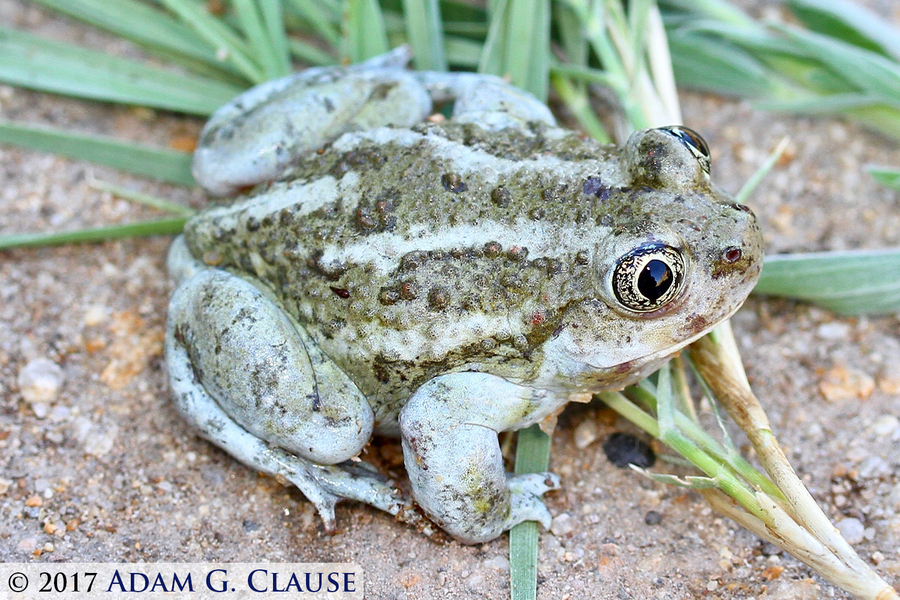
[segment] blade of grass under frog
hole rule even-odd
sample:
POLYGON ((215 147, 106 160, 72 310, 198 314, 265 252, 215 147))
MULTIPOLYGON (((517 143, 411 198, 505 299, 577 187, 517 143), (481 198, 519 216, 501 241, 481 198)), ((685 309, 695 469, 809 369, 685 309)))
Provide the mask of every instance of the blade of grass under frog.
POLYGON ((224 23, 208 12, 205 7, 185 0, 160 0, 166 7, 177 15, 203 39, 215 48, 217 56, 230 63, 254 84, 261 83, 266 80, 263 70, 258 63, 251 58, 251 50, 246 41, 224 23))
POLYGON ((900 189, 900 169, 883 167, 869 167, 865 170, 880 184, 893 189, 900 189))
POLYGON ((135 42, 152 51, 159 51, 165 58, 174 59, 178 56, 200 62, 210 68, 223 71, 233 75, 239 74, 234 68, 218 59, 214 47, 202 39, 198 38, 192 29, 153 6, 134 0, 34 0, 43 5, 135 42))
POLYGON ((116 239, 162 235, 173 235, 181 232, 188 217, 174 217, 127 224, 65 232, 24 234, 0 235, 0 249, 4 249, 24 247, 38 247, 76 243, 100 242, 116 239))
POLYGON ((39 126, 27 126, 0 121, 0 143, 8 144, 61 155, 109 166, 125 171, 173 183, 189 186, 196 185, 191 174, 191 155, 187 153, 126 143, 110 138, 80 134, 39 126))
POLYGON ((206 116, 239 93, 241 89, 227 84, 194 75, 184 75, 61 42, 46 39, 24 32, 0 26, 0 81, 17 86, 90 99, 140 105, 206 116))
MULTIPOLYGON (((510 568, 511 600, 534 600, 536 596, 538 539, 539 538, 538 523, 531 521, 525 521, 510 529, 510 568)), ((516 474, 532 473, 546 471, 548 467, 551 438, 536 425, 519 431, 517 437, 516 461, 514 470, 516 474)))
POLYGON ((384 16, 377 0, 347 0, 344 13, 341 49, 343 58, 352 63, 360 62, 388 51, 389 46, 384 16))
POLYGON ((285 8, 294 12, 318 35, 324 39, 331 47, 339 46, 341 39, 340 29, 337 25, 340 21, 340 10, 330 6, 328 2, 323 2, 319 0, 292 0, 285 8))
POLYGON ((881 18, 858 3, 841 0, 788 0, 786 4, 793 14, 810 30, 840 39, 854 45, 900 61, 900 31, 881 18))
POLYGON ((767 256, 760 280, 753 293, 780 296, 809 301, 842 314, 871 314, 888 313, 900 311, 900 278, 896 277, 900 270, 900 249, 833 252, 767 256))
POLYGON ((439 5, 437 0, 403 0, 403 12, 406 30, 406 34, 413 52, 413 61, 416 69, 422 70, 447 71, 447 62, 445 54, 444 34, 442 28, 439 5))

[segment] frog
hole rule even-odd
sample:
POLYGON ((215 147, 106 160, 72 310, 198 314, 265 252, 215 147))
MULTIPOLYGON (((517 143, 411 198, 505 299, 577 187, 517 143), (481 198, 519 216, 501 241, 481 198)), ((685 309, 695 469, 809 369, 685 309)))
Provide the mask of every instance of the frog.
POLYGON ((311 68, 251 89, 217 111, 203 129, 193 163, 194 178, 214 197, 225 198, 193 216, 170 248, 167 265, 175 286, 168 309, 164 355, 176 408, 204 437, 246 465, 296 486, 315 506, 328 532, 336 530, 335 504, 343 500, 361 501, 426 529, 433 523, 463 544, 488 542, 522 521, 552 522, 542 496, 561 485, 552 472, 516 474, 506 472, 498 434, 548 422, 569 402, 630 385, 658 370, 678 351, 730 317, 741 306, 761 273, 762 241, 755 215, 710 181, 710 151, 700 135, 682 125, 638 130, 621 146, 607 145, 560 126, 546 104, 501 78, 480 73, 408 71, 409 51, 403 47, 357 65, 311 68), (407 494, 361 457, 373 435, 399 436, 410 490, 407 494))

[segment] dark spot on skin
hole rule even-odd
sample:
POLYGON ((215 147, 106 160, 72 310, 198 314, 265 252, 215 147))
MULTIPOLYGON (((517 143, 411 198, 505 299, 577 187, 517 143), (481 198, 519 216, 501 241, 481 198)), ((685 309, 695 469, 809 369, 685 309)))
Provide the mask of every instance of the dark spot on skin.
POLYGON ((564 200, 566 189, 565 185, 558 185, 554 187, 542 190, 541 195, 543 201, 549 203, 558 202, 564 200))
POLYGON ((517 261, 523 261, 527 258, 529 251, 527 247, 517 246, 513 246, 507 251, 507 256, 510 260, 517 261))
POLYGON ((427 254, 422 251, 415 251, 408 253, 401 258, 400 265, 400 270, 405 271, 411 271, 416 269, 426 262, 427 258, 427 254))
POLYGON ((498 242, 492 241, 485 244, 483 249, 485 257, 493 259, 498 257, 502 252, 502 245, 498 242))
POLYGON ((461 193, 467 189, 467 185, 460 175, 455 173, 444 173, 441 177, 441 183, 446 190, 452 193, 461 193))
POLYGON ((400 296, 403 300, 415 300, 418 296, 418 289, 415 283, 407 281, 402 283, 399 288, 400 296))
POLYGON ((654 452, 650 446, 633 435, 622 433, 613 433, 603 445, 603 450, 610 462, 619 468, 627 468, 631 464, 643 468, 653 467, 656 457, 654 452))
POLYGON ((361 200, 354 217, 355 228, 362 233, 392 231, 396 225, 396 218, 393 214, 399 201, 400 193, 393 187, 382 192, 373 200, 365 199, 361 200))
POLYGON ((378 297, 379 302, 383 305, 392 305, 401 299, 399 290, 392 288, 381 288, 378 297))
POLYGON ((360 207, 356 213, 356 224, 359 229, 366 230, 370 230, 375 228, 377 224, 377 221, 371 209, 367 207, 360 207))
POLYGON ((370 97, 379 100, 384 100, 397 85, 397 82, 386 82, 376 86, 373 91, 370 97))
POLYGON ((335 109, 335 106, 330 97, 324 96, 322 101, 323 105, 328 113, 332 113, 335 109))
POLYGON ((323 333, 325 337, 331 339, 344 328, 346 324, 344 320, 339 318, 329 320, 323 326, 323 333))
POLYGON ((529 213, 529 217, 531 220, 538 221, 545 217, 546 212, 543 208, 533 208, 529 213))
POLYGON ((349 290, 342 288, 330 287, 330 288, 334 294, 343 299, 346 299, 350 297, 350 293, 349 290))
POLYGON ((752 209, 745 205, 737 203, 731 203, 726 205, 733 209, 743 212, 752 214, 752 209))
POLYGON ((436 287, 431 289, 428 295, 428 299, 429 307, 435 310, 441 310, 447 307, 450 302, 450 293, 444 288, 440 287, 436 287))
POLYGON ((604 187, 601 178, 593 176, 584 181, 583 188, 583 193, 587 195, 595 195, 598 191, 604 187))
POLYGON ((246 227, 249 232, 254 232, 260 229, 260 224, 259 220, 254 217, 248 217, 246 221, 246 227))
MULTIPOLYGON (((316 250, 307 260, 307 265, 315 272, 325 277, 331 281, 335 281, 341 277, 347 270, 346 264, 338 263, 325 264, 322 259, 323 254, 323 250, 316 250)), ((246 269, 249 271, 252 269, 246 269)))
POLYGON ((510 205, 511 199, 511 194, 505 186, 500 186, 491 191, 491 199, 494 204, 502 209, 510 205))
POLYGON ((575 259, 576 264, 581 265, 587 265, 589 262, 589 256, 587 251, 583 250, 577 253, 575 259))

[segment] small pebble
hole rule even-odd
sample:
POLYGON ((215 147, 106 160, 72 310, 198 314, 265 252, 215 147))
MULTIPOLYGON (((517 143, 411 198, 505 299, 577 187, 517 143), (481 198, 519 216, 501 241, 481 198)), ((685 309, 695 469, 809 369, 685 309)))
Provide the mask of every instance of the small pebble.
POLYGON ((553 518, 552 524, 550 529, 553 534, 559 537, 565 536, 571 533, 575 530, 576 526, 575 520, 567 513, 563 513, 553 518))
POLYGON ((63 371, 57 364, 47 358, 38 358, 27 363, 19 372, 17 382, 23 398, 32 405, 41 405, 45 417, 50 408, 45 405, 54 400, 57 396, 63 382, 63 371))
POLYGON ((860 544, 864 539, 865 528, 863 523, 857 518, 850 517, 842 520, 835 524, 842 535, 850 545, 860 544))
POLYGON ((900 419, 893 415, 888 414, 880 417, 871 425, 872 432, 881 437, 891 436, 895 430, 900 429, 900 419))
POLYGON ((592 419, 588 418, 580 423, 576 428, 574 432, 574 440, 575 444, 578 449, 584 449, 597 440, 598 436, 597 423, 592 419))
POLYGON ((850 327, 848 324, 840 322, 832 322, 821 325, 817 328, 817 335, 821 338, 827 340, 837 340, 846 339, 850 331, 850 327))
POLYGON ((645 518, 645 523, 652 526, 660 524, 662 520, 662 515, 657 511, 651 510, 646 513, 645 518))

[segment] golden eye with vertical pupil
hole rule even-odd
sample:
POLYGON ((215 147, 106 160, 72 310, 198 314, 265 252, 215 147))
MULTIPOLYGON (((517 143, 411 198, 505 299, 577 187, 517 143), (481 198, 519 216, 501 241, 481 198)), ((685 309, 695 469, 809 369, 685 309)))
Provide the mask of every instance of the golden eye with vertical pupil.
POLYGON ((702 136, 692 129, 682 126, 668 126, 659 129, 679 139, 690 151, 700 164, 703 171, 708 178, 710 172, 710 164, 711 160, 709 148, 702 136))
POLYGON ((649 312, 659 309, 675 298, 681 290, 684 279, 685 264, 681 253, 675 248, 660 244, 647 244, 634 249, 619 260, 613 273, 612 286, 616 298, 625 308, 637 312, 649 312))

